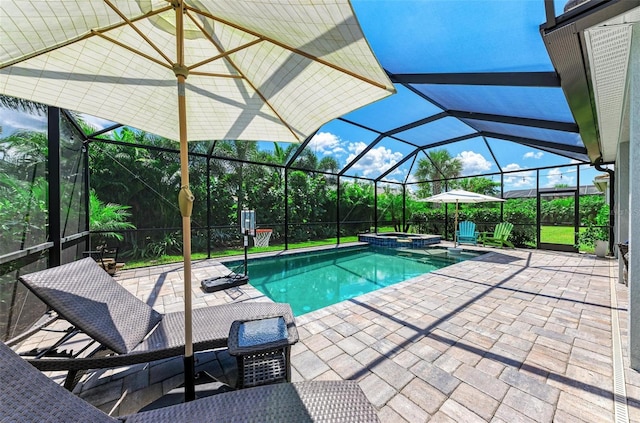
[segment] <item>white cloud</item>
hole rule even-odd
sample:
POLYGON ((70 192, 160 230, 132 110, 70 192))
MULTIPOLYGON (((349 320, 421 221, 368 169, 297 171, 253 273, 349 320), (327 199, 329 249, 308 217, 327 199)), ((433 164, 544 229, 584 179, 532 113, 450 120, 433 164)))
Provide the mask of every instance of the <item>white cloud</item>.
POLYGON ((315 134, 309 144, 308 148, 313 149, 316 153, 324 155, 337 155, 347 153, 341 145, 342 141, 337 135, 327 132, 320 132, 315 134))
MULTIPOLYGON (((349 173, 356 174, 365 177, 376 177, 390 168, 403 158, 403 154, 399 152, 395 152, 384 147, 377 147, 367 152, 351 169, 349 173)), ((349 155, 345 163, 349 163, 368 146, 362 142, 357 142, 348 144, 349 155)), ((387 176, 391 177, 396 174, 401 175, 402 173, 399 169, 387 176)))
POLYGON ((531 158, 535 159, 539 159, 545 154, 542 152, 535 152, 531 151, 524 154, 523 159, 531 158))
POLYGON ((6 137, 19 130, 41 132, 45 132, 47 129, 47 114, 33 114, 22 112, 16 110, 0 107, 0 113, 2 122, 0 126, 2 127, 2 137, 6 137))
POLYGON ((351 160, 361 153, 367 146, 368 145, 363 142, 351 142, 353 143, 349 143, 347 147, 348 151, 352 153, 349 157, 347 161, 351 160))
MULTIPOLYGON (((522 171, 522 172, 507 174, 504 175, 504 179, 505 189, 516 189, 532 187, 535 185, 535 171, 522 171)), ((516 163, 511 163, 504 167, 502 171, 516 171, 522 169, 521 166, 516 163)))
POLYGON ((468 175, 480 173, 490 170, 492 166, 492 163, 486 160, 482 154, 476 153, 472 151, 463 151, 456 156, 456 159, 460 160, 463 166, 462 171, 462 175, 468 175))
POLYGON ((503 166, 503 171, 514 171, 522 169, 517 163, 513 163, 509 164, 504 167, 503 166))
POLYGON ((566 171, 566 169, 564 173, 558 168, 554 168, 549 171, 546 177, 547 181, 544 187, 553 187, 560 184, 572 186, 574 185, 574 176, 570 176, 566 171))

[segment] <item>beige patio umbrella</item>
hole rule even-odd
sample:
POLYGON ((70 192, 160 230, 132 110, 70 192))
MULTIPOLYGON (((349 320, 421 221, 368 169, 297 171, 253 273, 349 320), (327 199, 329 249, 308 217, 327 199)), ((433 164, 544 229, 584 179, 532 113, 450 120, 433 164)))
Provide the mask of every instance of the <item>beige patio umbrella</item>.
POLYGON ((457 238, 456 234, 458 222, 458 207, 459 203, 469 203, 492 202, 502 202, 506 200, 486 195, 463 190, 453 190, 435 195, 419 200, 419 201, 439 203, 455 203, 456 207, 455 211, 454 228, 454 247, 457 247, 457 238))
POLYGON ((89 114, 180 141, 181 175, 180 205, 183 221, 186 334, 185 365, 193 368, 193 352, 191 338, 191 272, 190 213, 193 200, 189 187, 187 141, 226 139, 282 141, 296 142, 302 140, 326 122, 393 93, 393 86, 373 55, 347 0, 307 1, 303 2, 219 0, 3 0, 0 4, 0 93, 89 114))

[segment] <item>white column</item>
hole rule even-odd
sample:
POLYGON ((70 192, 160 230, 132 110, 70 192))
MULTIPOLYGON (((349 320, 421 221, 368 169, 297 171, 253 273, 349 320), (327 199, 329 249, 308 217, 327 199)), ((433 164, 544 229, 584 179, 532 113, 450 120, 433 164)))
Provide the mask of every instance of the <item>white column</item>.
MULTIPOLYGON (((630 145, 628 139, 620 140, 618 145, 617 154, 615 165, 615 226, 614 230, 616 243, 623 243, 629 240, 629 212, 630 208, 629 199, 629 151, 630 145)), ((624 262, 619 255, 619 282, 623 283, 624 262)))
MULTIPOLYGON (((629 71, 630 128, 629 159, 629 220, 637 222, 640 217, 640 25, 636 24, 633 29, 629 71)), ((629 249, 631 259, 629 263, 629 319, 630 364, 633 369, 640 370, 640 224, 634 224, 629 227, 629 249)))

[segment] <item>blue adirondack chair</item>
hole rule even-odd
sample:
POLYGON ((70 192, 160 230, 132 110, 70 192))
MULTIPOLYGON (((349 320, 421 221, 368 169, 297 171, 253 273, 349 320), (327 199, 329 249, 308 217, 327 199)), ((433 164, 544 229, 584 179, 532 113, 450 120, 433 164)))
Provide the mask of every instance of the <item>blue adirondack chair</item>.
POLYGON ((458 243, 466 243, 476 245, 477 243, 479 233, 476 229, 476 223, 469 221, 463 221, 459 223, 459 230, 456 231, 456 238, 458 243))

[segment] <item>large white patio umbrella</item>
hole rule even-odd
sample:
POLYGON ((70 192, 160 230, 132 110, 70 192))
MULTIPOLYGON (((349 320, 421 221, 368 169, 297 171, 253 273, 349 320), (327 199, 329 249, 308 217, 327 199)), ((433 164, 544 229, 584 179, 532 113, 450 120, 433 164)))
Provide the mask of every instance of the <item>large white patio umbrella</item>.
POLYGON ((435 195, 419 200, 419 201, 439 203, 456 203, 454 226, 454 247, 457 247, 457 238, 456 233, 458 222, 458 203, 470 203, 493 202, 502 202, 506 200, 486 195, 462 190, 452 190, 435 195))
POLYGON ((293 2, 257 0, 1 0, 0 7, 0 93, 85 113, 180 141, 181 175, 180 206, 183 222, 186 333, 185 367, 194 368, 191 335, 191 268, 190 215, 193 199, 189 186, 187 141, 225 139, 299 142, 328 121, 393 93, 393 86, 372 53, 347 0, 321 0, 293 2))

